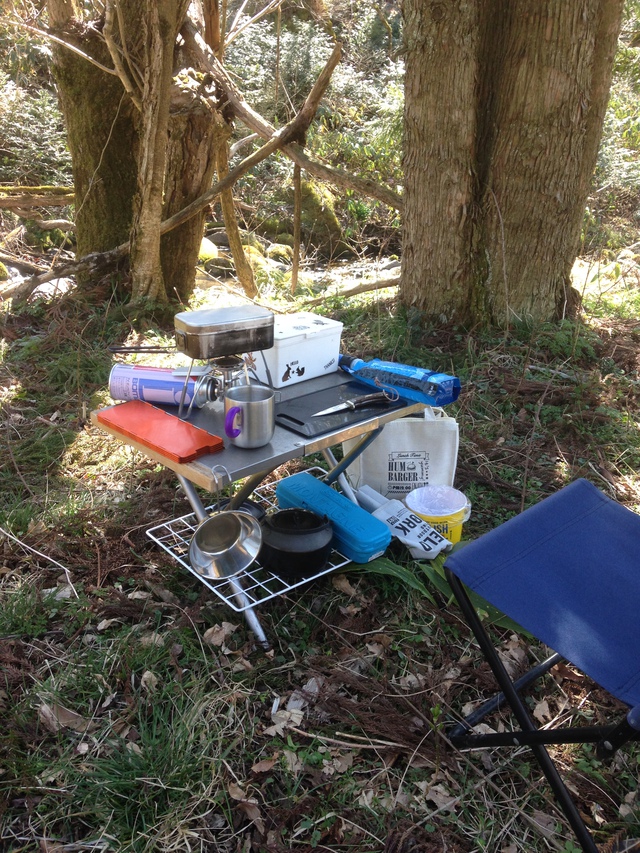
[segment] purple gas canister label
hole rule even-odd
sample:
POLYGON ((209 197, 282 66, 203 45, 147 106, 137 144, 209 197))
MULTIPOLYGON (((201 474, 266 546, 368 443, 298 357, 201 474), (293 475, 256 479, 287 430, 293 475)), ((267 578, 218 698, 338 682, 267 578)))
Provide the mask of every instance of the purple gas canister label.
MULTIPOLYGON (((173 369, 143 366, 118 364, 113 366, 109 379, 109 392, 112 399, 126 401, 135 400, 179 406, 185 383, 185 376, 176 376, 173 369)), ((195 392, 196 395, 195 406, 200 407, 210 399, 208 384, 203 382, 196 390, 196 385, 200 377, 194 379, 189 377, 183 404, 189 405, 195 392)))

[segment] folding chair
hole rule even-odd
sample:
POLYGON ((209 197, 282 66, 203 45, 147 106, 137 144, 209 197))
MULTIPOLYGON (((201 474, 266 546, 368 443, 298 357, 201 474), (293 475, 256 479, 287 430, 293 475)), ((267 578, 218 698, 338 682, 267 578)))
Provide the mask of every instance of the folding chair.
POLYGON ((590 483, 581 478, 449 556, 445 564, 446 575, 460 608, 495 676, 502 693, 446 733, 452 744, 461 749, 530 746, 581 846, 588 853, 599 851, 544 744, 595 743, 599 758, 611 757, 624 742, 640 739, 640 516, 611 500, 590 483), (564 658, 631 709, 621 721, 604 726, 575 726, 543 731, 536 726, 518 691, 564 658), (517 682, 511 680, 464 587, 480 595, 557 653, 517 682), (491 734, 475 734, 471 731, 481 718, 505 701, 510 707, 520 730, 491 734))

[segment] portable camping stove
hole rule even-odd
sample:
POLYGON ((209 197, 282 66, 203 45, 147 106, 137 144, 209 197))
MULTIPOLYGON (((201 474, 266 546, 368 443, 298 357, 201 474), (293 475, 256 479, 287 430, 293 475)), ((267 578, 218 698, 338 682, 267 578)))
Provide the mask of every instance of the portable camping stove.
POLYGON ((245 367, 244 359, 237 353, 260 351, 272 347, 274 342, 274 314, 266 309, 254 306, 234 306, 218 309, 204 309, 176 314, 174 320, 176 348, 191 357, 191 364, 186 373, 177 415, 181 418, 189 379, 199 373, 186 415, 188 419, 195 400, 203 398, 210 401, 223 398, 228 387, 236 383, 245 367), (195 360, 205 360, 208 364, 200 368, 194 368, 195 360))

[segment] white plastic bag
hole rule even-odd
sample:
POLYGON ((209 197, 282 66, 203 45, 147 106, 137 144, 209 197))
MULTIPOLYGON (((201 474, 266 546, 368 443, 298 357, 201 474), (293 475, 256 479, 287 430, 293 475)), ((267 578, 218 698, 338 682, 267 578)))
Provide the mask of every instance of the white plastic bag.
MULTIPOLYGON (((346 470, 349 481, 356 490, 365 484, 390 499, 401 499, 410 491, 425 485, 453 485, 457 462, 459 439, 458 425, 456 419, 449 416, 440 408, 427 407, 423 414, 413 415, 398 419, 387 424, 382 432, 346 470)), ((356 444, 359 439, 351 439, 342 443, 345 456, 356 444)))

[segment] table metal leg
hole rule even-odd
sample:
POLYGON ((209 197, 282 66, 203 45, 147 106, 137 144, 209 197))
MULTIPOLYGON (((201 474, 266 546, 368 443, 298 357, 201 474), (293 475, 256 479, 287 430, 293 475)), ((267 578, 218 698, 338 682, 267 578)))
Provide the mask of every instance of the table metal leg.
POLYGON ((177 474, 178 479, 182 488, 185 493, 198 521, 202 522, 209 516, 197 492, 193 483, 180 474, 177 474))
MULTIPOLYGON (((345 474, 343 473, 338 476, 338 481, 342 490, 344 495, 355 504, 359 504, 354 492, 345 474)), ((323 456, 332 470, 337 467, 338 463, 331 449, 326 447, 322 452, 323 456)))
POLYGON ((250 477, 245 482, 235 495, 232 496, 229 505, 231 509, 238 509, 244 501, 248 499, 255 490, 262 482, 269 473, 276 469, 269 469, 269 470, 257 473, 250 477))
POLYGON ((325 481, 328 484, 335 482, 361 453, 380 435, 385 425, 366 434, 358 443, 329 473, 325 481))
MULTIPOLYGON (((258 643, 266 650, 271 649, 271 644, 266 635, 257 616, 252 607, 247 607, 249 600, 243 590, 240 581, 236 579, 229 579, 229 583, 233 591, 234 597, 243 611, 247 624, 254 634, 258 643)), ((178 474, 179 481, 199 522, 205 521, 209 516, 193 484, 183 476, 178 474)))

